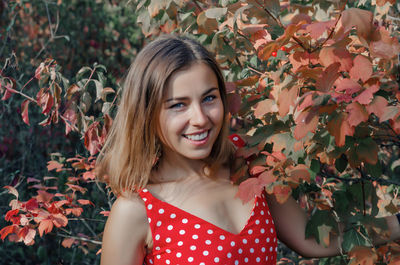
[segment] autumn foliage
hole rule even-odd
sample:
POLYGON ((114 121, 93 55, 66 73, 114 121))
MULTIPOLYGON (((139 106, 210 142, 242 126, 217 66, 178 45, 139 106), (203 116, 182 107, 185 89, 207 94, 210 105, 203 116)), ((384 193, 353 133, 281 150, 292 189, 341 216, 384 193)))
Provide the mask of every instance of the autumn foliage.
MULTIPOLYGON (((294 196, 310 215, 305 237, 314 236, 320 244, 328 245, 331 236, 340 234, 336 223, 340 221, 345 225, 342 248, 347 255, 347 264, 397 264, 400 258, 399 245, 394 242, 380 247, 373 247, 370 238, 375 234, 382 234, 385 224, 373 218, 398 213, 398 192, 400 169, 399 148, 400 144, 399 35, 398 7, 394 1, 382 0, 371 3, 363 1, 340 1, 336 2, 312 1, 225 1, 141 0, 136 3, 137 21, 148 40, 164 33, 186 34, 196 39, 214 53, 225 75, 230 106, 232 132, 243 138, 242 146, 237 150, 237 157, 246 162, 233 175, 232 180, 240 184, 238 196, 247 201, 265 189, 282 203, 290 196, 294 196)), ((61 161, 49 161, 48 168, 50 172, 69 172, 65 192, 44 184, 56 179, 27 179, 37 191, 37 195, 27 200, 20 200, 17 190, 11 186, 5 187, 15 196, 5 217, 12 224, 0 230, 1 238, 33 245, 35 237, 66 226, 70 217, 78 217, 91 202, 81 183, 92 182, 95 177, 93 172, 95 160, 110 127, 119 88, 105 86, 105 67, 98 64, 77 71, 75 82, 71 83, 63 75, 56 60, 48 59, 38 65, 30 82, 38 82, 40 90, 27 94, 12 79, 1 74, 0 85, 3 100, 18 96, 24 98, 21 107, 22 120, 29 125, 29 111, 39 111, 46 117, 40 125, 65 124, 65 134, 76 133, 82 136, 87 153, 61 161)), ((84 242, 78 238, 70 237, 63 240, 64 247, 84 242)), ((325 260, 320 264, 341 264, 342 260, 325 260)), ((287 264, 293 261, 286 257, 278 264, 287 264)))

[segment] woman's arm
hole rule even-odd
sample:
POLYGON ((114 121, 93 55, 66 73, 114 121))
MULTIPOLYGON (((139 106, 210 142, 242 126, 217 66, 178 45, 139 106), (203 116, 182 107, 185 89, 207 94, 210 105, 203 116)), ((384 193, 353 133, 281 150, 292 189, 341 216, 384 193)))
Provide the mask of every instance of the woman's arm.
POLYGON ((103 236, 101 259, 101 265, 142 265, 145 254, 145 240, 148 232, 148 225, 146 213, 144 205, 136 198, 131 199, 119 197, 113 205, 109 216, 107 220, 103 236))
MULTIPOLYGON (((279 239, 290 248, 299 254, 304 257, 326 257, 340 255, 340 238, 336 237, 331 237, 329 246, 325 247, 317 243, 317 241, 313 238, 305 238, 305 230, 308 219, 305 212, 291 196, 289 198, 285 203, 281 204, 277 202, 274 195, 267 195, 268 204, 273 218, 279 239)), ((383 218, 387 221, 390 238, 381 237, 372 239, 374 245, 382 244, 391 240, 400 239, 400 226, 395 215, 383 218)))

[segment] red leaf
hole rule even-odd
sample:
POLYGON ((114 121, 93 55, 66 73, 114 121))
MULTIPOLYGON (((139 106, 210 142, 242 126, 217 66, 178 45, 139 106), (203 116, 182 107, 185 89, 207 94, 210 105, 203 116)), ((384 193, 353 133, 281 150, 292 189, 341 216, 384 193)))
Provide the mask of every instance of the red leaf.
POLYGON ((10 220, 12 217, 17 215, 19 211, 19 209, 13 209, 15 210, 10 210, 6 213, 5 218, 6 221, 10 221, 10 220))
POLYGON ((36 235, 36 230, 31 228, 28 228, 27 226, 28 230, 23 237, 23 242, 24 240, 25 245, 33 245, 35 241, 34 240, 34 239, 36 235))
MULTIPOLYGON (((383 122, 389 120, 389 119, 393 119, 395 116, 399 114, 400 110, 400 106, 387 106, 384 111, 384 112, 379 118, 379 122, 383 122)), ((368 109, 368 106, 367 107, 368 109)))
POLYGON ((92 171, 88 171, 84 172, 82 176, 84 180, 94 180, 96 177, 95 173, 92 171))
POLYGON ((27 99, 26 101, 25 99, 21 105, 21 109, 22 111, 21 113, 23 121, 28 125, 30 125, 29 123, 28 108, 30 101, 27 99))
POLYGON ((100 214, 102 214, 104 216, 109 216, 110 211, 101 211, 100 214))
POLYGON ((341 31, 345 33, 349 31, 354 27, 357 29, 357 33, 359 37, 361 37, 365 39, 369 39, 373 30, 373 14, 369 11, 356 8, 350 8, 343 11, 341 18, 338 24, 341 31))
POLYGON ((12 194, 18 198, 18 192, 14 187, 10 186, 4 186, 4 188, 8 189, 10 194, 12 194))
POLYGON ((353 64, 353 60, 352 56, 349 52, 349 51, 344 48, 340 48, 332 46, 328 46, 330 47, 326 47, 322 48, 319 54, 319 60, 322 65, 328 68, 331 64, 338 63, 340 64, 339 70, 342 71, 349 71, 351 68, 353 64))
POLYGON ((380 122, 383 122, 382 118, 385 113, 388 102, 386 99, 381 96, 376 96, 368 106, 366 106, 366 109, 370 115, 371 114, 373 113, 378 117, 379 117, 380 122))
POLYGON ((295 120, 296 124, 296 126, 294 130, 294 136, 296 140, 299 140, 306 136, 308 132, 310 132, 315 133, 319 120, 319 116, 317 112, 309 110, 310 111, 304 111, 299 114, 295 120))
POLYGON ((400 45, 396 37, 391 37, 389 30, 388 32, 384 27, 380 27, 376 32, 374 36, 374 41, 370 43, 369 47, 370 49, 371 54, 373 57, 377 57, 385 59, 391 59, 396 56, 400 53, 400 45))
POLYGON ((65 209, 67 215, 71 214, 71 212, 74 216, 78 216, 77 217, 81 215, 83 211, 83 209, 81 208, 75 207, 77 208, 69 208, 65 209))
POLYGON ((373 72, 372 65, 372 64, 369 59, 362 55, 357 55, 353 61, 353 67, 351 68, 349 73, 351 78, 357 81, 360 79, 364 82, 368 80, 371 76, 373 72))
POLYGON ((264 186, 261 181, 257 178, 249 178, 241 183, 239 186, 238 192, 236 196, 237 196, 245 203, 251 200, 256 196, 260 196, 264 188, 264 186))
POLYGON ((60 213, 56 214, 53 214, 52 217, 54 225, 59 228, 60 227, 64 227, 68 224, 68 220, 66 216, 60 213))
POLYGON ((64 116, 65 120, 64 118, 63 120, 66 126, 66 129, 65 134, 68 135, 70 131, 72 131, 74 126, 76 125, 77 121, 77 117, 76 113, 74 109, 70 107, 65 111, 63 116, 64 116))
POLYGON ((25 203, 25 207, 27 211, 31 211, 37 209, 38 207, 38 203, 36 199, 34 198, 32 198, 25 203))
POLYGON ((6 237, 10 234, 16 233, 16 230, 17 226, 15 225, 10 225, 8 226, 7 226, 1 229, 0 232, 1 239, 4 241, 5 237, 6 237))
POLYGON ((70 189, 74 191, 78 191, 82 193, 82 194, 86 192, 86 189, 78 185, 70 184, 66 184, 69 188, 70 189))
POLYGON ((100 148, 100 142, 98 128, 99 122, 95 122, 91 124, 88 129, 85 133, 84 142, 85 146, 92 156, 99 152, 100 148))
POLYGON ((227 99, 229 111, 233 115, 238 113, 240 109, 242 99, 241 101, 241 96, 236 93, 228 93, 227 95, 227 99))
POLYGON ((359 123, 364 122, 368 120, 369 115, 366 110, 364 106, 356 102, 353 102, 346 107, 346 111, 349 113, 348 118, 347 120, 351 127, 352 126, 357 126, 359 123))
POLYGON ((357 97, 353 99, 361 104, 366 105, 370 103, 373 97, 374 93, 378 91, 379 89, 379 87, 375 84, 367 88, 357 96, 357 97))
POLYGON ((318 91, 326 92, 331 90, 335 81, 340 75, 338 71, 339 71, 340 64, 338 63, 333 63, 328 67, 326 68, 316 83, 316 87, 318 91))
POLYGON ((335 142, 337 146, 343 146, 345 143, 345 137, 346 135, 351 136, 354 134, 354 127, 351 126, 347 120, 348 120, 348 114, 346 113, 341 113, 339 114, 334 116, 332 120, 328 122, 327 127, 331 135, 335 137, 335 142))

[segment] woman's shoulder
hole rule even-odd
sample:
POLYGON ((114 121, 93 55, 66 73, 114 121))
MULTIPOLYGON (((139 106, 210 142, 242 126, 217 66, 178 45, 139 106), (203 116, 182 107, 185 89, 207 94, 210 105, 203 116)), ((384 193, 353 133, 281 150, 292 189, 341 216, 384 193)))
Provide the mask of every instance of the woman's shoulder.
POLYGON ((134 195, 126 196, 119 196, 115 201, 113 204, 110 215, 112 215, 116 217, 127 218, 132 218, 131 221, 138 220, 147 221, 146 215, 146 211, 144 203, 140 196, 136 194, 132 194, 134 195))

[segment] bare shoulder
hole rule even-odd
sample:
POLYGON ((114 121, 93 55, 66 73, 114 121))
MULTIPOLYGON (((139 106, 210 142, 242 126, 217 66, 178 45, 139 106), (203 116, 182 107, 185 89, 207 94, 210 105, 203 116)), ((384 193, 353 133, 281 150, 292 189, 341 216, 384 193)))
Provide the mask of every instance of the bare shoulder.
POLYGON ((119 197, 113 205, 109 216, 107 220, 103 236, 101 264, 104 265, 111 264, 115 265, 132 264, 142 264, 145 253, 145 241, 148 231, 148 225, 146 211, 143 203, 139 197, 128 198, 124 197, 119 197))

